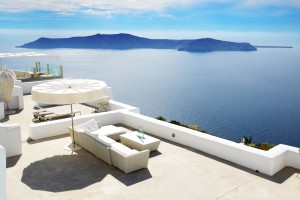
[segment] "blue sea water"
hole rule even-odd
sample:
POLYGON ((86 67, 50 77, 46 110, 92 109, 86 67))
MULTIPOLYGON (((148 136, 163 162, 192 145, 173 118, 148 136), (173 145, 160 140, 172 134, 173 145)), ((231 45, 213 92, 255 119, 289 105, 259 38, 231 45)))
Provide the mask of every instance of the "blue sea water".
MULTIPOLYGON (((146 49, 121 51, 105 50, 57 49, 39 51, 56 54, 61 57, 60 62, 64 67, 64 77, 100 79, 106 82, 113 90, 114 99, 140 108, 142 113, 152 117, 163 116, 169 120, 176 120, 186 124, 198 124, 202 129, 221 137, 235 141, 244 136, 253 136, 254 142, 265 142, 277 144, 286 144, 300 147, 300 48, 291 49, 260 49, 255 52, 218 52, 201 54, 195 53, 180 52, 173 50, 154 50, 146 49)), ((16 49, 12 47, 5 51, 33 51, 26 49, 16 49)))

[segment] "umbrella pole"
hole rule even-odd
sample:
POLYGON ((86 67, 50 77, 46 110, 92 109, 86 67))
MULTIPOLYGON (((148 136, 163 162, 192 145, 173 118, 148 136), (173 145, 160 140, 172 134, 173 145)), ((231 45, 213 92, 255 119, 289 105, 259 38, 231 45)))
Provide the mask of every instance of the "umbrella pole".
POLYGON ((73 144, 73 148, 75 149, 75 143, 74 132, 74 128, 73 115, 73 109, 72 104, 70 104, 71 108, 71 115, 72 129, 72 134, 73 142, 72 140, 73 144))
POLYGON ((72 151, 72 152, 81 149, 81 147, 75 144, 75 137, 73 136, 75 136, 74 132, 75 134, 74 127, 73 112, 73 106, 74 105, 70 104, 71 110, 71 114, 72 130, 72 143, 65 146, 64 147, 65 150, 72 151))

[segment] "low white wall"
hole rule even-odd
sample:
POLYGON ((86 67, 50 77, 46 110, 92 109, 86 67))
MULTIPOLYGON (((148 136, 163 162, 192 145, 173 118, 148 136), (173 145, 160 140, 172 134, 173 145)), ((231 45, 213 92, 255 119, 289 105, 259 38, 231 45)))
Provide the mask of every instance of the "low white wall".
MULTIPOLYGON (((129 111, 137 113, 141 113, 140 112, 139 108, 135 107, 122 103, 115 101, 110 99, 109 102, 109 110, 112 111, 123 109, 129 110, 129 111)), ((96 101, 91 102, 86 103, 84 104, 95 108, 96 106, 96 101)))
POLYGON ((24 105, 23 92, 22 88, 19 86, 14 86, 12 93, 12 96, 8 104, 9 109, 24 109, 24 105))
MULTIPOLYGON (((29 127, 29 137, 34 140, 60 135, 61 135, 68 132, 68 128, 71 124, 71 118, 66 118, 66 119, 44 122, 36 124, 31 124, 29 127)), ((102 126, 103 125, 116 124, 120 121, 119 117, 119 113, 118 111, 122 109, 125 109, 131 112, 139 113, 140 110, 138 108, 121 103, 116 101, 110 100, 109 102, 111 110, 111 111, 99 113, 94 113, 89 115, 85 115, 74 117, 74 125, 82 123, 94 118, 99 121, 101 121, 102 126)))
POLYGON ((10 157, 22 154, 22 149, 21 132, 21 128, 19 124, 8 124, 10 125, 5 124, 5 125, 0 123, 0 145, 2 145, 6 150, 6 157, 10 157))
MULTIPOLYGON (((43 122, 35 124, 31 124, 29 127, 29 137, 34 140, 61 135, 67 133, 68 133, 68 127, 71 126, 71 118, 65 118, 67 119, 56 120, 47 122, 43 122)), ((89 120, 94 118, 96 121, 100 121, 102 126, 103 125, 118 124, 120 120, 120 113, 117 111, 109 111, 111 112, 95 113, 88 115, 84 115, 76 117, 74 117, 74 125, 83 123, 89 120)))
MULTIPOLYGON (((44 80, 42 81, 34 81, 26 82, 22 82, 21 85, 23 92, 23 94, 31 94, 31 90, 33 86, 46 82, 51 81, 49 80, 44 80)), ((53 79, 56 80, 58 79, 53 79)), ((19 83, 18 85, 20 85, 19 83)))
POLYGON ((191 147, 215 156, 254 170, 257 170, 262 173, 272 176, 286 166, 294 167, 300 169, 300 158, 299 149, 297 148, 285 145, 278 145, 270 150, 268 152, 243 145, 227 140, 203 133, 154 119, 149 117, 134 113, 125 111, 121 111, 121 123, 128 126, 138 129, 139 126, 143 126, 144 131, 162 138, 184 145, 191 147), (172 136, 174 133, 175 137, 172 136))
POLYGON ((6 155, 5 150, 0 144, 0 200, 5 200, 6 198, 6 155))
POLYGON ((122 103, 112 100, 110 100, 109 103, 110 110, 116 110, 125 109, 131 112, 138 113, 140 113, 140 109, 136 107, 135 107, 122 103))
POLYGON ((4 104, 4 102, 0 101, 0 120, 5 118, 4 104))
MULTIPOLYGON (((285 145, 278 145, 270 150, 268 152, 243 145, 227 140, 179 126, 158 120, 123 109, 124 110, 119 110, 101 113, 97 113, 88 115, 80 116, 74 118, 74 124, 79 124, 93 118, 98 121, 103 125, 116 124, 121 123, 127 126, 137 129, 141 126, 143 126, 144 131, 162 138, 187 146, 191 147, 215 156, 221 158, 253 170, 257 170, 262 173, 272 176, 273 175, 285 167, 289 166, 300 169, 300 154, 298 148, 285 145)), ((29 129, 30 137, 34 140, 62 134, 68 132, 68 128, 71 124, 71 118, 66 119, 30 125, 29 129)))

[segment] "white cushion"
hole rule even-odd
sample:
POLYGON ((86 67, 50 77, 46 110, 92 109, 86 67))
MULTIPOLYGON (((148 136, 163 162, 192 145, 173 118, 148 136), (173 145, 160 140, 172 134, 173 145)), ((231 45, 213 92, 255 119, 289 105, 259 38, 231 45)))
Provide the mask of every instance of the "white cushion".
POLYGON ((106 136, 100 136, 96 137, 96 140, 105 145, 110 147, 113 145, 111 144, 118 143, 116 141, 106 136))
POLYGON ((84 131, 85 133, 86 134, 96 139, 97 139, 98 135, 98 133, 96 131, 92 132, 88 131, 90 130, 86 130, 84 131))
POLYGON ((85 123, 75 126, 75 129, 81 132, 85 132, 83 131, 88 130, 88 128, 86 124, 87 123, 85 123))
POLYGON ((94 134, 103 135, 108 136, 118 134, 126 133, 126 131, 121 128, 117 127, 113 125, 106 125, 108 126, 103 126, 100 128, 92 132, 94 134))
POLYGON ((100 128, 99 127, 97 123, 94 119, 92 119, 90 120, 86 122, 85 121, 87 128, 88 126, 88 130, 91 131, 91 132, 96 130, 100 128))
POLYGON ((130 149, 130 148, 120 143, 113 143, 111 149, 112 149, 116 151, 125 155, 131 155, 138 152, 137 150, 130 149))

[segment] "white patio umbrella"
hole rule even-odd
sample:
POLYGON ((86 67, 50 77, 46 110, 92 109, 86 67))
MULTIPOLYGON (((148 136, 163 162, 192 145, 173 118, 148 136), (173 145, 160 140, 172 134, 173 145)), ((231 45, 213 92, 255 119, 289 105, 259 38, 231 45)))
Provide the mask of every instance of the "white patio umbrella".
POLYGON ((3 66, 0 72, 0 100, 3 100, 7 105, 7 110, 4 112, 7 114, 11 114, 9 111, 8 106, 8 102, 10 101, 15 83, 16 77, 15 73, 11 70, 6 68, 6 66, 3 66))
POLYGON ((96 80, 84 79, 61 79, 63 80, 51 81, 47 82, 34 86, 31 91, 32 99, 37 102, 45 104, 70 104, 71 108, 71 117, 73 134, 73 138, 72 145, 69 145, 70 150, 74 150, 81 149, 75 143, 74 134, 73 111, 72 104, 89 102, 100 99, 102 97, 107 95, 107 86, 105 82, 96 80))

